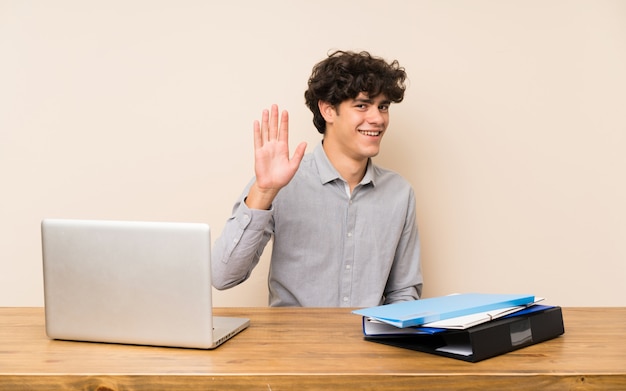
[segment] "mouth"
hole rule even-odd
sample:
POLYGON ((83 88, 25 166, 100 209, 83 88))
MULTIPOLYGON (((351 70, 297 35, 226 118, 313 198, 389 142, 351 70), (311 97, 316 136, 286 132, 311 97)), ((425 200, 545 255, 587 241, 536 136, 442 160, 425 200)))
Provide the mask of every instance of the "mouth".
POLYGON ((358 130, 359 133, 364 135, 366 136, 375 137, 379 137, 382 133, 382 131, 362 130, 358 130))

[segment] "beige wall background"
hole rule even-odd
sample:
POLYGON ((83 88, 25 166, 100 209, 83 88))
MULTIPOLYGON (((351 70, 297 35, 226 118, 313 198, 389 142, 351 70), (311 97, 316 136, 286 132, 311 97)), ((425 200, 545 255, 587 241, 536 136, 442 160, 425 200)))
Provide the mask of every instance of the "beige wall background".
MULTIPOLYGON (((235 200, 253 173, 252 122, 273 102, 291 112, 291 142, 309 141, 309 152, 320 139, 302 98, 311 67, 333 49, 368 50, 375 54, 400 61, 411 78, 404 103, 392 107, 390 128, 376 163, 401 173, 415 186, 422 243, 425 297, 461 292, 532 293, 562 306, 626 306, 626 114, 626 2, 605 0, 502 1, 474 0, 317 1, 308 3, 285 0, 211 2, 207 1, 71 1, 0 0, 0 306, 42 306, 43 292, 39 223, 45 217, 208 222, 218 236, 235 200)), ((250 280, 235 289, 214 293, 217 306, 265 306, 269 254, 268 250, 250 280)))

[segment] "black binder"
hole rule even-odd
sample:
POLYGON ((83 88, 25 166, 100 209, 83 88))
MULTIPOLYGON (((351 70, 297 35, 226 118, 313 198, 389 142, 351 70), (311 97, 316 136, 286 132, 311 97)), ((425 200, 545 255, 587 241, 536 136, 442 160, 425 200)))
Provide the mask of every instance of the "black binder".
POLYGON ((376 336, 366 335, 365 340, 403 348, 424 352, 471 362, 476 362, 558 337, 564 333, 564 328, 561 307, 546 307, 540 311, 524 311, 462 330, 447 330, 433 334, 410 334, 380 335, 376 336))

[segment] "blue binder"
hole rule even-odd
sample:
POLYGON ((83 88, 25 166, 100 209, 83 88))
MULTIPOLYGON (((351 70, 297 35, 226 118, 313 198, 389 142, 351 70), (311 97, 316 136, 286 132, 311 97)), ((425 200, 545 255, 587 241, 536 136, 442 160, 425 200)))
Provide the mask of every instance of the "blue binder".
POLYGON ((367 308, 353 311, 355 314, 369 317, 400 328, 418 326, 426 323, 503 308, 530 304, 535 301, 535 295, 466 293, 397 303, 367 308))

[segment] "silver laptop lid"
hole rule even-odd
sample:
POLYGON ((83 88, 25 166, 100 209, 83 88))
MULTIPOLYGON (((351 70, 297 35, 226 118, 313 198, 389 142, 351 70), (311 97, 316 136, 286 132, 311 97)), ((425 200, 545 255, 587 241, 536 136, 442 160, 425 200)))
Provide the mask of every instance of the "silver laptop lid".
POLYGON ((46 332, 50 338, 89 341, 200 348, 214 348, 210 268, 210 230, 208 225, 196 223, 133 222, 114 221, 46 219, 42 221, 42 238, 46 324, 46 332))

